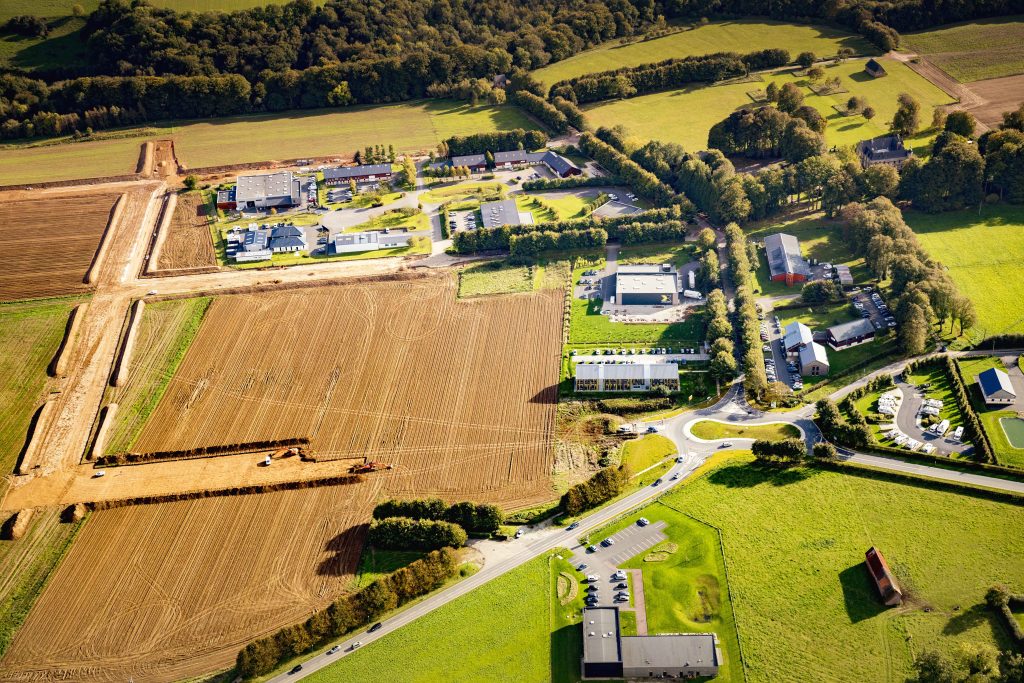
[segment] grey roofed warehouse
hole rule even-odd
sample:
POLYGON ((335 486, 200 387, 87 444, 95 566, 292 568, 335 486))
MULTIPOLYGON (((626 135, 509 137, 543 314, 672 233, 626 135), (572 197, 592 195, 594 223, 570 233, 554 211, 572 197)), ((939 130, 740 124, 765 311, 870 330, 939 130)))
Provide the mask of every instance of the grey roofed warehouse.
POLYGON ((277 173, 254 175, 239 175, 236 182, 236 202, 239 208, 262 208, 292 206, 300 204, 300 181, 294 177, 291 171, 282 171, 277 173))
POLYGON ((678 274, 675 268, 669 265, 624 265, 618 267, 616 274, 616 303, 623 305, 674 305, 678 303, 678 293, 679 289, 678 274))
POLYGON ((480 210, 482 218, 482 227, 487 228, 491 228, 500 227, 506 225, 518 225, 522 224, 517 205, 513 199, 498 201, 481 203, 480 210))
POLYGON ((356 166, 329 168, 323 169, 324 181, 328 183, 340 180, 347 180, 351 178, 390 178, 392 174, 392 167, 390 163, 384 164, 362 165, 356 166))

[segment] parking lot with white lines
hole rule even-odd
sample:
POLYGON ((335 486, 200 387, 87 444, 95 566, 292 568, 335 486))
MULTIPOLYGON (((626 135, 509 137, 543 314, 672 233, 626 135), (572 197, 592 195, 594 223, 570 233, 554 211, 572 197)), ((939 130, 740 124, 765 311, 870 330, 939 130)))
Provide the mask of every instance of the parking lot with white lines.
MULTIPOLYGON (((615 605, 614 597, 618 590, 614 587, 621 582, 610 578, 616 573, 619 565, 667 539, 663 530, 666 525, 662 520, 645 526, 634 524, 608 537, 613 543, 607 546, 601 544, 604 539, 594 539, 594 551, 588 551, 583 545, 573 549, 572 563, 576 566, 587 565, 580 573, 587 575, 597 575, 599 580, 588 583, 597 587, 597 605, 604 606, 615 605)), ((634 590, 642 590, 642 586, 634 585, 634 590)), ((620 581, 625 583, 626 579, 620 581)))

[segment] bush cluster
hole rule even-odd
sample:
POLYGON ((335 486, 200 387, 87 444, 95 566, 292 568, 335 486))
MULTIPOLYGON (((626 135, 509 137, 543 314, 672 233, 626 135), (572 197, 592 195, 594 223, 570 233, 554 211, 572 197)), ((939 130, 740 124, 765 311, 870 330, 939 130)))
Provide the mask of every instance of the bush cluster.
POLYGON ((496 505, 480 503, 460 502, 449 505, 438 498, 406 500, 393 499, 382 502, 375 507, 372 514, 374 519, 385 519, 391 517, 403 517, 414 519, 442 520, 462 526, 468 532, 495 533, 503 522, 503 513, 496 505))
POLYGON ((597 228, 560 231, 537 230, 518 235, 511 235, 509 241, 510 261, 517 263, 530 262, 543 252, 585 249, 602 248, 606 245, 608 236, 605 230, 597 228))
POLYGON ((381 615, 435 589, 457 573, 457 560, 452 549, 444 548, 430 553, 425 557, 375 581, 366 587, 352 594, 341 597, 326 609, 316 613, 304 622, 283 628, 272 635, 252 641, 240 651, 236 659, 236 671, 242 678, 253 678, 270 672, 281 663, 310 650, 331 639, 337 638, 359 627, 364 626, 381 615))
POLYGON ((514 129, 506 131, 498 131, 465 135, 457 135, 447 138, 442 144, 442 156, 459 156, 500 151, 510 151, 519 149, 534 150, 544 147, 548 141, 548 137, 544 132, 537 130, 514 129))
POLYGON ((597 506, 615 497, 622 491, 630 476, 628 468, 624 465, 607 467, 597 472, 593 477, 570 488, 561 498, 561 507, 564 513, 570 516, 574 516, 586 510, 597 506))
POLYGON ((954 398, 965 420, 965 435, 975 444, 975 448, 981 457, 979 459, 985 462, 995 462, 995 457, 992 445, 987 433, 984 429, 979 418, 970 401, 960 367, 952 357, 945 356, 946 371, 952 384, 954 398))
POLYGON ((620 150, 587 131, 581 136, 579 145, 582 151, 614 175, 630 186, 637 194, 645 197, 658 204, 666 205, 670 203, 676 203, 687 217, 693 217, 697 208, 683 195, 677 195, 674 189, 663 182, 654 174, 639 165, 620 150))
POLYGON ((623 397, 597 400, 597 406, 601 412, 621 415, 656 411, 670 408, 672 403, 670 398, 656 398, 623 397))
POLYGON ((1012 635, 1018 646, 1024 646, 1024 628, 1012 610, 1024 608, 1024 593, 1014 594, 1006 585, 998 584, 989 589, 986 594, 986 603, 990 609, 996 610, 1000 615, 1007 629, 1012 635))
POLYGON ((527 90, 520 90, 512 94, 511 101, 532 115, 556 134, 563 134, 567 132, 569 127, 569 122, 565 114, 551 103, 527 90))
POLYGON ((788 466, 798 464, 807 457, 807 448, 803 440, 796 438, 788 438, 779 440, 756 440, 753 444, 751 450, 758 462, 771 465, 788 466))
POLYGON ((852 423, 844 419, 835 402, 828 398, 817 400, 815 420, 825 438, 838 444, 850 448, 867 448, 872 440, 869 428, 863 421, 859 423, 852 423))
POLYGON ((446 547, 458 548, 464 546, 468 538, 464 529, 457 524, 445 521, 430 519, 413 519, 406 517, 390 517, 383 519, 374 519, 371 523, 367 539, 368 544, 378 548, 404 550, 433 550, 446 547))

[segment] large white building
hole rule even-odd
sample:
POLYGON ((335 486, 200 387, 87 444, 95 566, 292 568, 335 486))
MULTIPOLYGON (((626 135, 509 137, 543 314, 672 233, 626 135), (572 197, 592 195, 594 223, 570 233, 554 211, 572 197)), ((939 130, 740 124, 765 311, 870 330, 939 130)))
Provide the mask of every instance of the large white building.
POLYGON ((674 363, 626 363, 622 364, 590 363, 578 363, 576 369, 575 390, 579 392, 608 392, 631 391, 643 392, 652 390, 658 386, 666 386, 671 391, 679 391, 679 366, 674 363))
POLYGON ((338 233, 333 236, 332 247, 335 254, 371 251, 380 249, 408 247, 411 236, 407 233, 385 233, 378 231, 372 232, 338 233))
POLYGON ((254 175, 239 175, 236 182, 235 201, 238 210, 245 210, 292 207, 301 204, 302 196, 299 179, 294 177, 292 171, 282 171, 277 173, 254 175))

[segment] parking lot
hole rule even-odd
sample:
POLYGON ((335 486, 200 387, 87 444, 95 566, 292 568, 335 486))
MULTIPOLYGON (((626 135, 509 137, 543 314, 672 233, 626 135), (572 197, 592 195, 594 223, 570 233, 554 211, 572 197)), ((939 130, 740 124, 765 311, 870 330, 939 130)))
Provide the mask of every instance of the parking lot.
POLYGON ((854 307, 862 317, 868 319, 877 331, 896 328, 896 321, 888 307, 877 291, 870 288, 866 288, 862 290, 853 292, 850 297, 854 307))
POLYGON ((763 345, 762 349, 765 357, 766 371, 769 382, 779 381, 796 391, 802 390, 803 385, 797 365, 788 359, 784 346, 784 330, 780 324, 780 319, 773 312, 767 312, 761 322, 761 340, 763 345))
MULTIPOLYGON (((603 539, 594 539, 593 550, 581 548, 574 552, 571 561, 578 568, 582 565, 580 573, 586 576, 596 576, 598 580, 585 582, 585 586, 595 586, 597 590, 591 589, 587 592, 596 596, 595 605, 604 606, 616 605, 615 595, 622 590, 616 586, 628 583, 626 579, 611 579, 621 564, 667 539, 663 530, 667 524, 662 521, 657 521, 645 526, 634 524, 608 537, 613 542, 607 546, 602 544, 603 539)), ((633 590, 643 590, 641 585, 633 590)), ((628 599, 620 603, 628 605, 628 599)))

